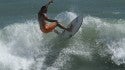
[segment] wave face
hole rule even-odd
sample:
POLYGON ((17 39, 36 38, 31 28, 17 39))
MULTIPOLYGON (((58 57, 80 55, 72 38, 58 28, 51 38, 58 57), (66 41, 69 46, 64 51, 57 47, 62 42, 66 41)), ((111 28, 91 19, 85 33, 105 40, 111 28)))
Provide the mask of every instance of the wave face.
MULTIPOLYGON (((83 20, 83 24, 77 34, 70 39, 66 40, 58 38, 56 34, 54 33, 44 34, 40 31, 38 23, 36 20, 28 20, 22 23, 14 23, 5 27, 1 29, 0 30, 0 70, 124 70, 125 64, 125 31, 124 26, 125 28, 125 20, 123 19, 105 19, 97 17, 89 16, 84 16, 83 20)), ((58 19, 62 24, 67 25, 71 21, 77 16, 75 13, 71 12, 62 12, 55 17, 55 19, 58 19)))

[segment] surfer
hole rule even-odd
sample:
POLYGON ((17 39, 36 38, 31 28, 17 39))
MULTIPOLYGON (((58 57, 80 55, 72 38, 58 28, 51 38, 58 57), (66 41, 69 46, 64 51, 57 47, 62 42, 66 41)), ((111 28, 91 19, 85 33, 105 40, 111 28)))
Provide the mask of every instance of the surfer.
POLYGON ((38 19, 40 27, 40 30, 44 33, 48 33, 53 31, 57 33, 58 35, 58 31, 54 29, 57 27, 57 26, 68 31, 70 31, 70 28, 66 28, 60 24, 59 24, 58 20, 49 19, 46 14, 47 14, 47 12, 48 6, 52 3, 54 2, 51 0, 49 0, 49 1, 46 5, 42 6, 42 7, 39 12, 38 15, 38 19), (51 23, 49 24, 47 24, 47 21, 51 23))

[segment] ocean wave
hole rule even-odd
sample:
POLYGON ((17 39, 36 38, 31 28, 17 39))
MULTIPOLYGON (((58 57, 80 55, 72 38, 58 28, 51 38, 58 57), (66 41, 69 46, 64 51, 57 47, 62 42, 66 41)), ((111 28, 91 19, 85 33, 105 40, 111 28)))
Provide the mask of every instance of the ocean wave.
POLYGON ((125 52, 123 51, 125 46, 124 46, 125 30, 124 28, 125 24, 123 22, 125 21, 124 19, 121 23, 118 19, 114 24, 113 20, 111 23, 111 21, 109 22, 104 19, 103 19, 96 17, 94 17, 88 16, 84 18, 83 26, 82 27, 82 31, 81 31, 85 40, 85 42, 89 43, 90 45, 92 41, 92 45, 94 42, 95 48, 98 48, 98 45, 100 45, 102 48, 98 53, 99 54, 102 56, 104 55, 105 56, 112 60, 112 61, 118 65, 123 64, 124 64, 124 60, 125 58, 124 56, 125 52), (111 55, 111 57, 109 56, 107 55, 111 55), (103 45, 105 48, 102 47, 103 45), (116 23, 118 22, 120 23, 116 23))
MULTIPOLYGON (((15 23, 7 26, 0 30, 0 47, 2 51, 3 49, 3 51, 0 52, 2 55, 0 57, 1 58, 0 61, 2 67, 0 69, 6 70, 4 69, 8 68, 10 70, 21 70, 19 69, 28 70, 33 69, 37 68, 35 69, 40 69, 42 65, 38 65, 43 63, 44 62, 40 60, 46 56, 44 55, 48 52, 49 46, 47 45, 49 41, 50 40, 57 34, 52 33, 48 34, 44 34, 40 31, 38 23, 36 20, 29 20, 23 23, 15 23), (8 62, 7 55, 11 61, 12 62, 8 62), (5 68, 3 68, 3 65, 5 65, 5 68), (1 44, 2 42, 4 45, 4 46, 1 44), (4 48, 7 48, 5 49, 4 51, 4 48), (9 49, 10 50, 6 50, 7 49, 9 49), (40 62, 37 62, 38 60, 40 62), (6 58, 5 60, 4 57, 6 58), (3 58, 4 60, 3 62, 3 58), (36 62, 34 62, 35 60, 36 62), (41 66, 39 67, 37 66, 41 66), (41 57, 42 56, 44 57, 41 57), (18 61, 15 61, 16 60, 18 61), (33 67, 30 67, 31 66, 33 67)), ((58 16, 58 19, 60 16, 62 15, 58 16)), ((71 16, 67 16, 67 18, 69 17, 71 16)), ((68 13, 71 14, 73 13, 68 13)))
MULTIPOLYGON (((70 70, 70 68, 74 68, 73 65, 77 65, 76 66, 80 63, 82 64, 80 65, 94 64, 98 66, 100 63, 104 63, 104 67, 106 63, 107 67, 108 66, 107 62, 112 63, 113 61, 114 65, 120 65, 125 63, 125 50, 124 52, 125 46, 124 47, 125 37, 125 32, 124 28, 125 24, 124 25, 125 20, 118 19, 115 23, 111 19, 110 21, 102 18, 90 16, 85 16, 83 19, 83 24, 82 26, 76 35, 71 38, 71 39, 64 41, 62 39, 58 39, 56 34, 52 33, 46 34, 44 34, 40 31, 38 23, 36 20, 29 20, 23 23, 15 23, 11 25, 9 25, 0 30, 0 65, 5 65, 6 68, 4 68, 0 67, 0 69, 6 70, 7 67, 10 70, 21 70, 19 69, 28 70, 39 70, 43 68, 49 70, 59 70, 62 68, 68 70, 70 70), (110 61, 106 60, 102 60, 106 58, 110 59, 108 60, 110 61), (10 61, 7 60, 8 56, 10 60, 10 61)), ((75 13, 71 12, 62 12, 55 17, 55 19, 57 19, 64 25, 69 23, 77 16, 75 13)))

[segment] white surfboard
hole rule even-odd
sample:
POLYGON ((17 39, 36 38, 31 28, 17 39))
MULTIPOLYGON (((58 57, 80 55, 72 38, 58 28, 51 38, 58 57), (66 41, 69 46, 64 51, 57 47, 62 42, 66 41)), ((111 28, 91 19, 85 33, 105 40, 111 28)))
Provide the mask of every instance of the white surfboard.
POLYGON ((63 38, 70 38, 76 34, 76 31, 77 33, 82 24, 83 20, 83 16, 79 16, 75 18, 68 26, 68 28, 71 28, 71 31, 67 31, 67 30, 62 31, 62 32, 59 36, 63 38))

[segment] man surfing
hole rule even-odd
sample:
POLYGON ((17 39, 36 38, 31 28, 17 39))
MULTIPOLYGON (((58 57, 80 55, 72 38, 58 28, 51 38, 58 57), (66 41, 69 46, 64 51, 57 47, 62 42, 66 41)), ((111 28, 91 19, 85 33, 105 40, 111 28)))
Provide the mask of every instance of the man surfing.
POLYGON ((40 27, 40 30, 44 33, 48 33, 53 31, 57 33, 58 35, 58 31, 56 30, 54 30, 57 26, 68 31, 70 31, 70 28, 66 28, 60 24, 59 24, 57 20, 49 19, 46 14, 47 14, 47 10, 49 5, 54 2, 51 0, 49 0, 49 1, 46 5, 42 6, 42 7, 39 12, 38 15, 38 19, 40 27), (48 23, 45 21, 52 22, 50 24, 46 24, 48 23))

